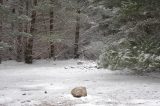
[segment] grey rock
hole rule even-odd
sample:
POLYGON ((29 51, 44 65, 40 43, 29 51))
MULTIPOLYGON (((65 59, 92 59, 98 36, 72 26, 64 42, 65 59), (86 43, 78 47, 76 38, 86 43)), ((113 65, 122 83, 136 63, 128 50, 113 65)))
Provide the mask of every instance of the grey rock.
POLYGON ((71 94, 74 96, 72 97, 77 97, 78 98, 87 96, 87 92, 86 87, 78 87, 74 88, 71 92, 71 94))

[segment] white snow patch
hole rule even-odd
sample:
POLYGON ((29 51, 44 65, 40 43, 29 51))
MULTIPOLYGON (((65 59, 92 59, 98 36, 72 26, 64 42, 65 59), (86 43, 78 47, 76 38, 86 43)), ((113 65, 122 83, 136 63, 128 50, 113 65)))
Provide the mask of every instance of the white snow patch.
POLYGON ((54 105, 57 106, 160 106, 160 78, 154 76, 160 76, 159 73, 147 75, 148 76, 139 76, 135 75, 129 71, 120 71, 122 70, 116 71, 112 71, 104 69, 96 69, 96 62, 92 61, 76 60, 58 61, 44 60, 39 61, 35 61, 33 65, 29 65, 22 63, 18 63, 14 61, 7 61, 0 64, 0 105, 13 106, 43 106, 43 104, 51 104, 46 106, 54 105), (70 93, 73 88, 78 86, 85 86, 88 92, 88 96, 80 98, 74 98, 70 93), (78 62, 82 62, 82 64, 78 64, 78 62))
POLYGON ((8 97, 0 97, 0 104, 6 104, 14 101, 13 100, 13 99, 8 97))
POLYGON ((78 104, 74 106, 106 106, 104 105, 100 105, 88 104, 78 104))

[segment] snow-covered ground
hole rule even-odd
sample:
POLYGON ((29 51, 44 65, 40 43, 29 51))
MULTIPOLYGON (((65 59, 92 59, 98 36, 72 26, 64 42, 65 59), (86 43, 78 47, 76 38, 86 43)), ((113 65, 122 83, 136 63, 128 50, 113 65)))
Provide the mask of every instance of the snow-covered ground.
POLYGON ((0 106, 160 106, 160 80, 158 77, 150 76, 138 76, 132 73, 128 72, 117 71, 113 71, 102 69, 96 69, 96 64, 92 61, 83 61, 83 64, 77 64, 80 60, 54 61, 41 60, 36 62, 32 65, 28 65, 23 63, 17 63, 13 61, 4 62, 4 63, 0 65, 0 106), (81 98, 75 98, 71 96, 70 92, 73 88, 79 86, 85 86, 88 92, 88 96, 81 98))

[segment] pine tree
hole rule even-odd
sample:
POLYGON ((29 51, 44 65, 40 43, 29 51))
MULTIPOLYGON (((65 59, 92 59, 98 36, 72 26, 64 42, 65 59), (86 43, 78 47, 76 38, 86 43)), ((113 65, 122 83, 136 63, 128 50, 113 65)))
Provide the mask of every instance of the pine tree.
MULTIPOLYGON (((53 20, 54 16, 53 7, 53 2, 55 1, 51 0, 50 1, 51 5, 50 12, 50 35, 54 34, 53 33, 53 20)), ((54 58, 55 60, 55 45, 53 41, 50 41, 50 51, 49 58, 54 58)))
POLYGON ((79 53, 78 52, 79 48, 79 44, 80 30, 80 13, 81 13, 80 9, 77 9, 77 13, 76 22, 76 28, 75 37, 74 50, 74 57, 75 59, 79 58, 79 53))
MULTIPOLYGON (((24 43, 24 55, 25 63, 27 60, 26 61, 27 56, 27 51, 28 53, 27 48, 27 37, 24 37, 24 41, 23 39, 24 43)), ((29 0, 26 0, 25 2, 25 6, 26 14, 25 12, 26 16, 29 16, 29 0)), ((26 22, 25 25, 25 31, 24 29, 25 33, 29 33, 28 28, 28 22, 26 22)))
MULTIPOLYGON (((2 41, 2 36, 1 38, 2 34, 2 29, 3 25, 2 24, 2 20, 0 20, 0 44, 2 41)), ((0 45, 0 63, 1 65, 2 57, 2 49, 0 45)), ((0 6, 4 5, 3 4, 3 0, 0 0, 0 6)))
MULTIPOLYGON (((31 19, 31 24, 30 33, 33 35, 27 39, 27 42, 25 56, 25 63, 30 64, 32 64, 33 60, 33 52, 32 54, 33 48, 33 43, 35 31, 36 16, 37 14, 35 8, 34 10, 33 8, 31 17, 32 21, 31 19)), ((33 0, 33 5, 34 9, 36 5, 37 7, 37 0, 33 0)))
MULTIPOLYGON (((17 52, 17 59, 16 57, 17 62, 21 62, 23 59, 23 51, 22 38, 23 34, 22 36, 23 28, 23 22, 21 21, 19 22, 18 23, 18 29, 19 33, 18 31, 19 34, 17 36, 17 48, 16 46, 17 50, 16 49, 17 52)), ((23 13, 23 0, 19 0, 19 8, 18 9, 19 15, 20 17, 23 13)))

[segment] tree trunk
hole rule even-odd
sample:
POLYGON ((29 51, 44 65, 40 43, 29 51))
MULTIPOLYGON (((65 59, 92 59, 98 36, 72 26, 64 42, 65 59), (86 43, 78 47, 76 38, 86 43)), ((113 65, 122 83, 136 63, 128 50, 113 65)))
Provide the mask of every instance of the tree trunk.
MULTIPOLYGON (((53 58, 55 61, 55 47, 54 42, 50 41, 50 51, 49 58, 53 58)), ((53 23, 54 19, 53 21, 54 15, 53 8, 51 8, 50 11, 50 36, 53 32, 53 23)), ((50 0, 51 4, 52 6, 53 4, 53 0, 50 0)))
MULTIPOLYGON (((29 16, 29 1, 27 0, 25 2, 26 7, 25 5, 26 12, 26 16, 29 16)), ((28 33, 28 23, 26 23, 25 26, 25 32, 28 33)))
MULTIPOLYGON (((17 51, 17 56, 16 61, 18 62, 22 62, 23 58, 23 52, 22 39, 22 35, 18 35, 17 38, 17 48, 16 53, 17 51)), ((19 16, 23 14, 23 1, 21 0, 19 0, 20 4, 19 11, 19 16)), ((20 22, 18 24, 18 29, 19 33, 23 32, 23 24, 24 23, 20 22)))
MULTIPOLYGON (((2 20, 0 20, 0 44, 2 41, 2 20)), ((0 47, 0 65, 2 61, 2 49, 0 47)), ((0 0, 0 5, 3 5, 3 0, 0 0)))
MULTIPOLYGON (((24 37, 23 42, 24 40, 24 54, 25 64, 27 59, 27 57, 26 59, 27 55, 27 37, 24 37)), ((26 16, 29 16, 29 1, 27 0, 25 1, 26 9, 26 16)), ((28 25, 28 21, 25 25, 25 32, 28 33, 29 33, 28 28, 29 30, 28 25)))
POLYGON ((23 54, 22 45, 22 37, 23 36, 19 35, 17 36, 17 40, 16 44, 17 42, 16 52, 17 56, 16 57, 16 61, 18 62, 22 62, 23 58, 23 54))
POLYGON ((52 41, 51 43, 50 41, 50 58, 53 58, 55 61, 55 46, 52 41))
MULTIPOLYGON (((35 28, 36 18, 36 11, 34 8, 32 11, 31 19, 32 17, 31 24, 30 32, 32 35, 32 37, 29 37, 27 41, 27 44, 25 56, 25 63, 30 64, 32 64, 33 60, 33 56, 32 52, 33 46, 33 40, 34 36, 33 38, 35 32, 35 28)), ((37 0, 34 0, 33 2, 33 6, 37 6, 37 0)))
POLYGON ((79 46, 79 42, 80 28, 80 14, 81 12, 78 8, 77 12, 76 25, 76 30, 75 37, 74 50, 74 57, 75 59, 79 58, 79 53, 78 52, 79 46))

